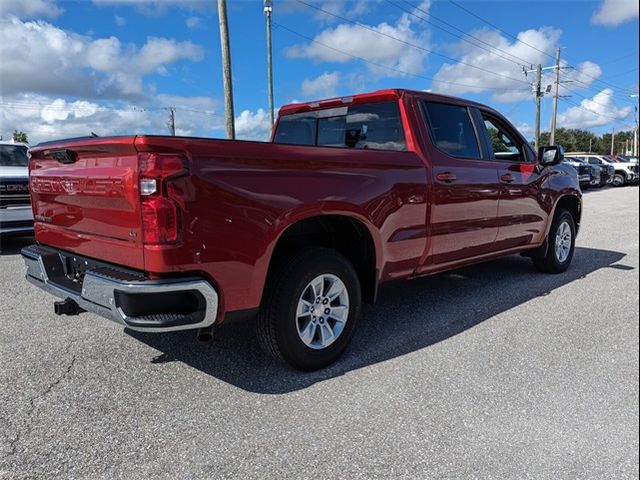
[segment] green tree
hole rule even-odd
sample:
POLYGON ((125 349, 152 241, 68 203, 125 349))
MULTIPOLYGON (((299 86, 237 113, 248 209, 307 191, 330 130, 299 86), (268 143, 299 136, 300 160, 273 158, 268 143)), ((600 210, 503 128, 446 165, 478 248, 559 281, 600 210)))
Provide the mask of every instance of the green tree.
MULTIPOLYGON (((611 133, 605 133, 600 137, 587 130, 558 128, 556 130, 555 143, 564 147, 565 151, 570 152, 589 152, 600 154, 609 154, 611 150, 611 133)), ((630 144, 633 140, 633 131, 624 131, 615 133, 614 153, 623 152, 627 139, 630 144)), ((540 146, 549 145, 550 136, 550 132, 542 132, 540 138, 540 146)))
POLYGON ((26 133, 22 131, 16 130, 15 129, 12 135, 12 138, 14 142, 24 143, 28 143, 28 137, 26 133))

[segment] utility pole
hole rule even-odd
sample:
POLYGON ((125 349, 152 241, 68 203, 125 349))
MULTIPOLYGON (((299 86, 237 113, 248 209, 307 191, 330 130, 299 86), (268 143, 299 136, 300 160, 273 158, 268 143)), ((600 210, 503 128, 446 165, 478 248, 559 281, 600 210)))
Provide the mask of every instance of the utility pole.
POLYGON ((589 141, 589 153, 593 152, 592 151, 592 140, 594 139, 590 138, 589 141))
POLYGON ((535 138, 534 140, 536 152, 538 151, 540 140, 540 120, 541 98, 546 94, 542 90, 541 84, 542 78, 542 71, 556 68, 554 67, 548 67, 542 68, 541 64, 538 64, 536 69, 527 70, 523 66, 523 72, 526 77, 529 73, 536 72, 536 79, 533 85, 533 90, 535 95, 536 107, 535 134, 535 138))
POLYGON ((558 103, 559 90, 560 76, 560 54, 561 50, 558 46, 556 53, 555 80, 554 88, 553 109, 550 138, 550 145, 555 145, 555 139, 556 123, 558 103))
POLYGON ((633 150, 633 154, 636 158, 638 155, 638 107, 636 104, 635 109, 635 127, 634 131, 633 150))
POLYGON ((612 128, 612 132, 611 145, 610 155, 613 155, 614 153, 614 144, 615 134, 615 130, 616 129, 612 128))
POLYGON ((221 51, 223 75, 223 81, 226 127, 226 131, 228 139, 235 139, 234 113, 233 100, 232 78, 231 67, 231 56, 230 52, 227 15, 226 0, 217 0, 218 9, 219 25, 221 44, 221 51))
POLYGON ((169 118, 167 124, 167 125, 172 136, 175 136, 175 108, 173 107, 169 107, 169 118))
POLYGON ((541 64, 538 64, 536 70, 536 81, 535 85, 536 105, 536 110, 535 133, 535 150, 537 153, 539 148, 540 134, 540 119, 541 99, 542 95, 541 88, 541 78, 542 68, 541 64))
POLYGON ((270 126, 273 130, 274 122, 274 111, 273 88, 272 52, 272 42, 271 37, 272 21, 273 0, 264 0, 264 13, 266 17, 266 29, 267 51, 267 70, 268 92, 268 97, 270 117, 270 126))

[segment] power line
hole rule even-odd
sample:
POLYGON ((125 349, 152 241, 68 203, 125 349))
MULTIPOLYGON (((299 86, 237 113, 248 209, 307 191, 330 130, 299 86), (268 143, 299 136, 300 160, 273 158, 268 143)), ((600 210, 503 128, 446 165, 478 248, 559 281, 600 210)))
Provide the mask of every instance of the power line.
POLYGON ((595 115, 600 117, 607 118, 614 120, 619 123, 623 123, 623 119, 592 110, 587 108, 580 104, 570 100, 566 98, 561 98, 561 100, 572 105, 577 108, 584 111, 595 115))
MULTIPOLYGON (((538 48, 524 41, 499 27, 468 9, 464 7, 454 0, 448 0, 453 5, 486 24, 499 31, 510 38, 543 54, 550 58, 554 58, 553 55, 538 48)), ((583 74, 596 82, 601 83, 617 90, 626 90, 624 88, 603 80, 597 78, 599 77, 592 76, 583 71, 582 72, 583 74)), ((575 67, 571 65, 566 66, 575 69, 575 67)), ((577 82, 586 84, 585 82, 577 82)))
POLYGON ((555 60, 554 55, 544 51, 526 42, 504 30, 485 19, 474 13, 453 0, 449 0, 449 4, 450 3, 486 24, 499 31, 508 37, 541 53, 555 60))
MULTIPOLYGON (((348 53, 319 41, 304 34, 298 32, 282 24, 273 22, 273 26, 280 28, 308 41, 349 57, 374 66, 417 78, 433 81, 441 83, 477 89, 482 88, 477 85, 472 85, 455 82, 440 80, 434 77, 417 74, 369 60, 359 56, 348 53)), ((522 91, 519 89, 507 89, 496 87, 482 87, 483 90, 510 91, 522 91)))
POLYGON ((493 75, 498 76, 520 83, 527 83, 525 81, 497 72, 464 62, 458 60, 428 49, 386 33, 378 31, 376 29, 345 17, 328 11, 314 5, 307 3, 302 0, 296 0, 297 2, 315 10, 319 11, 361 28, 372 32, 377 35, 386 37, 403 44, 417 49, 436 56, 440 57, 458 64, 464 65, 493 75))
POLYGON ((79 112, 95 110, 95 113, 102 112, 114 112, 119 113, 123 112, 134 113, 152 112, 156 111, 165 110, 172 108, 176 111, 198 113, 208 115, 219 115, 214 111, 207 111, 194 109, 182 106, 168 107, 142 107, 132 106, 120 108, 116 108, 101 106, 93 107, 78 105, 55 105, 32 102, 27 103, 23 102, 12 102, 10 103, 0 103, 0 107, 12 109, 16 109, 35 110, 40 111, 44 109, 59 111, 79 112))
POLYGON ((443 20, 413 4, 405 0, 402 1, 412 7, 414 11, 405 8, 391 0, 385 0, 390 4, 414 17, 419 19, 426 23, 467 43, 483 50, 491 54, 504 59, 520 67, 531 64, 531 62, 492 45, 489 43, 473 35, 467 33, 455 26, 443 20), (416 10, 448 26, 461 33, 463 35, 458 35, 443 27, 438 25, 415 13, 416 10), (464 37, 468 37, 491 48, 491 50, 469 40, 464 37), (496 53, 494 50, 501 52, 511 57, 509 58, 503 55, 496 53), (514 61, 514 58, 521 61, 521 63, 514 61))

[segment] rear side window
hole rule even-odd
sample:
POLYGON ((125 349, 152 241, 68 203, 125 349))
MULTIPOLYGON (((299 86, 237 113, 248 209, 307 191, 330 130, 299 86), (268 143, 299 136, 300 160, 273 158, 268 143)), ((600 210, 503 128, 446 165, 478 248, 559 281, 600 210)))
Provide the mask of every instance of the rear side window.
POLYGON ((428 119, 429 127, 433 141, 438 148, 451 156, 478 159, 480 158, 480 152, 474 128, 467 108, 461 106, 431 102, 424 102, 424 104, 428 119))
POLYGON ((383 102, 320 110, 300 114, 286 115, 280 118, 274 139, 274 143, 281 143, 311 145, 347 148, 402 151, 406 150, 406 142, 401 120, 398 103, 394 102, 383 102), (307 125, 304 132, 299 124, 307 125))

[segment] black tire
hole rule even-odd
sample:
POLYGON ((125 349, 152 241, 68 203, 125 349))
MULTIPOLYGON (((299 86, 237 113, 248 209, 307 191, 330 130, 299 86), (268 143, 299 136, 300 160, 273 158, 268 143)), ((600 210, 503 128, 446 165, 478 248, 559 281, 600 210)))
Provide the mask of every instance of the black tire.
POLYGON ((576 231, 574 219, 570 212, 564 209, 558 209, 554 217, 548 237, 548 245, 546 251, 543 255, 533 257, 534 264, 538 270, 544 273, 548 273, 557 274, 566 271, 570 264, 574 255, 576 231), (562 262, 558 257, 555 246, 559 228, 565 223, 568 224, 571 234, 570 248, 568 256, 562 262))
POLYGON ((257 321, 257 334, 260 345, 266 353, 287 363, 294 368, 304 371, 313 371, 324 367, 334 362, 345 350, 356 328, 361 306, 361 290, 358 277, 351 263, 342 255, 331 249, 316 247, 309 247, 297 251, 279 263, 269 277, 257 321), (323 348, 315 349, 304 343, 298 332, 298 319, 295 315, 299 300, 311 281, 321 275, 332 275, 339 278, 347 289, 349 304, 347 319, 341 332, 331 344, 323 348))
POLYGON ((625 179, 624 175, 617 173, 614 176, 612 183, 612 186, 617 187, 623 186, 625 183, 625 179))

